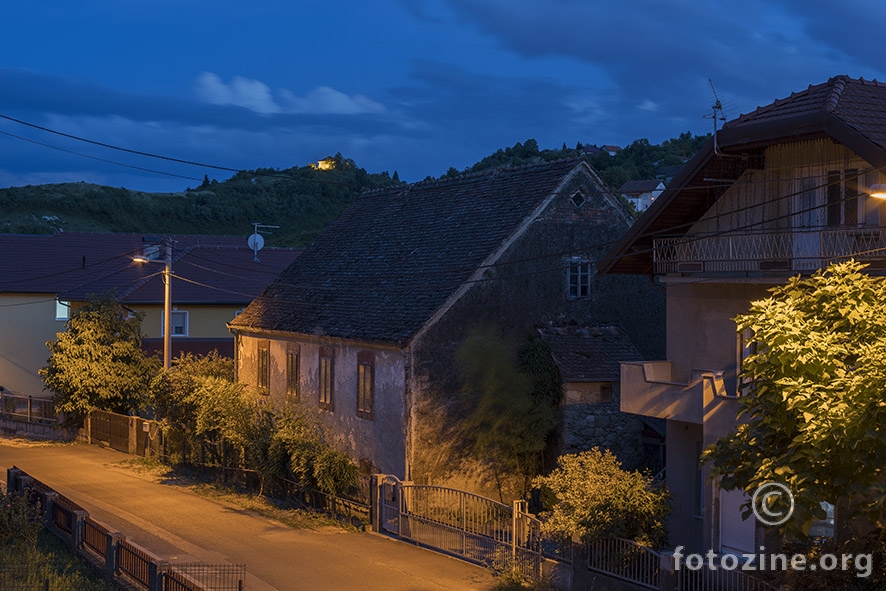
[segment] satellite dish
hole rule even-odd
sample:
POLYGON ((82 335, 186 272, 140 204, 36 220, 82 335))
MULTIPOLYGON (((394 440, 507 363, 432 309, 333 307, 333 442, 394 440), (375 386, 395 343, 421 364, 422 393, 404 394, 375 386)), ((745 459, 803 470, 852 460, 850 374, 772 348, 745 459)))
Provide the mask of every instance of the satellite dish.
POLYGON ((248 237, 247 243, 249 248, 253 249, 254 253, 262 249, 264 245, 264 239, 259 233, 255 233, 248 237))

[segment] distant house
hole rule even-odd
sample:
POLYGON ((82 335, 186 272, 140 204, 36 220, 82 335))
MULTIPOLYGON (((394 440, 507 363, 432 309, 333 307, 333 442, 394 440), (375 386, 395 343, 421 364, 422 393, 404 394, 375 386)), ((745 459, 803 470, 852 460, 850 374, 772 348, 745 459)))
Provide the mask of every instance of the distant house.
POLYGON ((614 156, 622 150, 622 148, 618 146, 614 145, 602 145, 602 150, 606 152, 611 156, 614 156))
POLYGON ((236 336, 236 354, 239 380, 262 388, 273 399, 294 401, 320 416, 350 454, 367 468, 414 480, 439 482, 453 466, 447 464, 445 433, 464 412, 456 354, 471 327, 494 324, 514 343, 524 342, 537 325, 633 321, 637 336, 642 333, 646 313, 657 308, 659 295, 647 282, 617 283, 592 273, 592 264, 610 241, 622 235, 631 222, 629 214, 583 158, 493 170, 365 192, 241 314, 229 323, 236 336))
MULTIPOLYGON (((666 420, 667 482, 674 498, 669 542, 693 552, 755 552, 764 541, 764 532, 752 518, 743 519, 741 506, 749 501, 743 490, 727 490, 709 480, 710 468, 698 466, 702 449, 734 430, 742 392, 736 377, 747 354, 746 335, 738 334, 734 318, 749 311, 750 302, 768 297, 769 288, 797 275, 805 275, 851 257, 869 264, 868 273, 886 274, 886 201, 872 197, 873 187, 886 181, 886 84, 837 76, 727 122, 687 165, 600 264, 600 272, 651 276, 667 290, 667 360, 622 363, 621 373, 621 410, 666 420)), ((839 499, 819 499, 835 505, 839 499)))
POLYGON ((559 411, 561 424, 560 453, 574 453, 584 451, 596 446, 612 450, 626 465, 663 464, 664 423, 662 419, 646 419, 640 415, 620 412, 620 361, 641 361, 643 357, 624 330, 616 326, 562 326, 538 328, 539 335, 549 345, 563 381, 564 399, 559 411))
MULTIPOLYGON (((142 327, 146 337, 142 342, 148 353, 162 352, 164 293, 161 274, 162 265, 136 263, 132 257, 143 256, 156 259, 160 252, 156 240, 133 234, 57 233, 53 235, 28 235, 0 234, 0 356, 0 385, 11 392, 27 395, 40 395, 44 386, 36 371, 45 364, 49 354, 46 344, 64 330, 71 311, 92 295, 115 294, 126 307, 146 314, 142 327)), ((245 238, 226 236, 173 236, 172 332, 173 355, 184 350, 202 354, 215 348, 230 357, 233 353, 233 339, 226 326, 280 271, 293 261, 299 251, 288 249, 266 249, 261 251, 260 262, 255 262, 252 249, 247 247, 245 238)))
POLYGON ((631 180, 624 183, 618 191, 621 195, 634 205, 637 211, 641 212, 647 209, 651 204, 666 188, 664 182, 657 180, 631 180))
POLYGON ((673 179, 677 176, 684 165, 671 165, 659 166, 656 171, 654 178, 663 182, 666 186, 671 183, 673 179))

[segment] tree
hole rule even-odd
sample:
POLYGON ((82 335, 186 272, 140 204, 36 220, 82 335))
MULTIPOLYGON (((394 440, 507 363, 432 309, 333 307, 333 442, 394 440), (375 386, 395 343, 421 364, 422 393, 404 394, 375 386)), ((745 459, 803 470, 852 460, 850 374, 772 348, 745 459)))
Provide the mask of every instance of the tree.
POLYGON ((711 463, 713 475, 721 477, 721 487, 742 489, 750 495, 761 485, 773 481, 788 485, 796 501, 792 519, 782 527, 786 532, 807 535, 813 519, 825 518, 820 503, 848 500, 853 512, 879 518, 884 515, 884 476, 886 472, 886 319, 886 280, 862 272, 866 265, 851 261, 833 265, 806 278, 792 277, 786 285, 771 289, 771 297, 751 303, 750 312, 735 318, 740 333, 750 332, 749 349, 739 374, 744 388, 739 415, 746 421, 706 450, 702 460, 711 463))
POLYGON ((584 540, 616 537, 634 540, 655 548, 663 547, 667 540, 665 520, 670 512, 670 496, 665 486, 644 473, 624 471, 613 453, 595 448, 589 451, 560 456, 557 468, 548 475, 533 479, 533 486, 541 489, 543 498, 553 499, 552 509, 544 514, 543 529, 549 533, 570 538, 577 536, 584 540))
MULTIPOLYGON (((513 345, 505 340, 495 328, 486 326, 471 330, 456 355, 461 368, 462 392, 473 409, 462 424, 465 439, 470 442, 473 455, 490 466, 495 475, 501 497, 501 477, 506 474, 518 474, 524 481, 523 490, 528 490, 530 478, 539 472, 548 437, 555 425, 554 405, 548 392, 543 391, 538 395, 533 394, 533 384, 548 385, 542 374, 528 375, 519 370, 513 345)), ((528 352, 524 364, 531 367, 532 355, 528 352)))
POLYGON ((126 315, 122 306, 111 297, 90 298, 85 305, 73 311, 64 332, 57 333, 57 340, 46 342, 50 353, 47 365, 39 370, 46 389, 50 390, 57 410, 65 413, 65 424, 78 424, 91 410, 98 409, 127 414, 145 407, 146 387, 159 369, 161 363, 155 358, 146 358, 141 346, 141 328, 142 314, 126 315))

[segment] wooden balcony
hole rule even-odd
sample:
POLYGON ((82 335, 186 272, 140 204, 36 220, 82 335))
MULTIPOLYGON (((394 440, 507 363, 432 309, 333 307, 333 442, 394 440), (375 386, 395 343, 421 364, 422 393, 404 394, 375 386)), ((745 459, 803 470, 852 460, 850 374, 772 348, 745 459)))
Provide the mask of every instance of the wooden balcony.
POLYGON ((621 363, 620 407, 621 411, 652 417, 702 424, 705 416, 705 406, 716 397, 723 398, 727 395, 722 371, 692 370, 688 383, 675 382, 671 380, 671 361, 655 361, 653 362, 625 362, 621 363))
POLYGON ((870 263, 872 267, 886 268, 886 228, 879 227, 830 228, 800 229, 771 232, 711 234, 691 234, 661 237, 654 240, 654 270, 656 274, 687 273, 741 274, 767 272, 808 273, 825 267, 834 262, 844 261, 850 258, 870 263))

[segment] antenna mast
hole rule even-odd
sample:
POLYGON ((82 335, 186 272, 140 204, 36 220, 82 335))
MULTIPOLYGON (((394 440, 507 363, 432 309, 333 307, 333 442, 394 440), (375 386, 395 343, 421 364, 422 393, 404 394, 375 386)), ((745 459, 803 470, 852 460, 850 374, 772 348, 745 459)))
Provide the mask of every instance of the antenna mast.
POLYGON ((276 229, 280 226, 272 225, 266 225, 258 223, 251 223, 254 227, 254 231, 252 235, 247 238, 247 245, 254 251, 254 262, 261 262, 257 255, 258 251, 262 249, 264 245, 264 240, 259 229, 276 229))
MULTIPOLYGON (((710 115, 713 121, 713 133, 714 151, 717 156, 724 156, 719 149, 717 141, 717 120, 723 121, 727 120, 722 106, 711 79, 709 79, 709 84, 715 100, 716 101, 712 107, 712 115, 710 115)), ((705 114, 705 118, 710 117, 705 114)))

